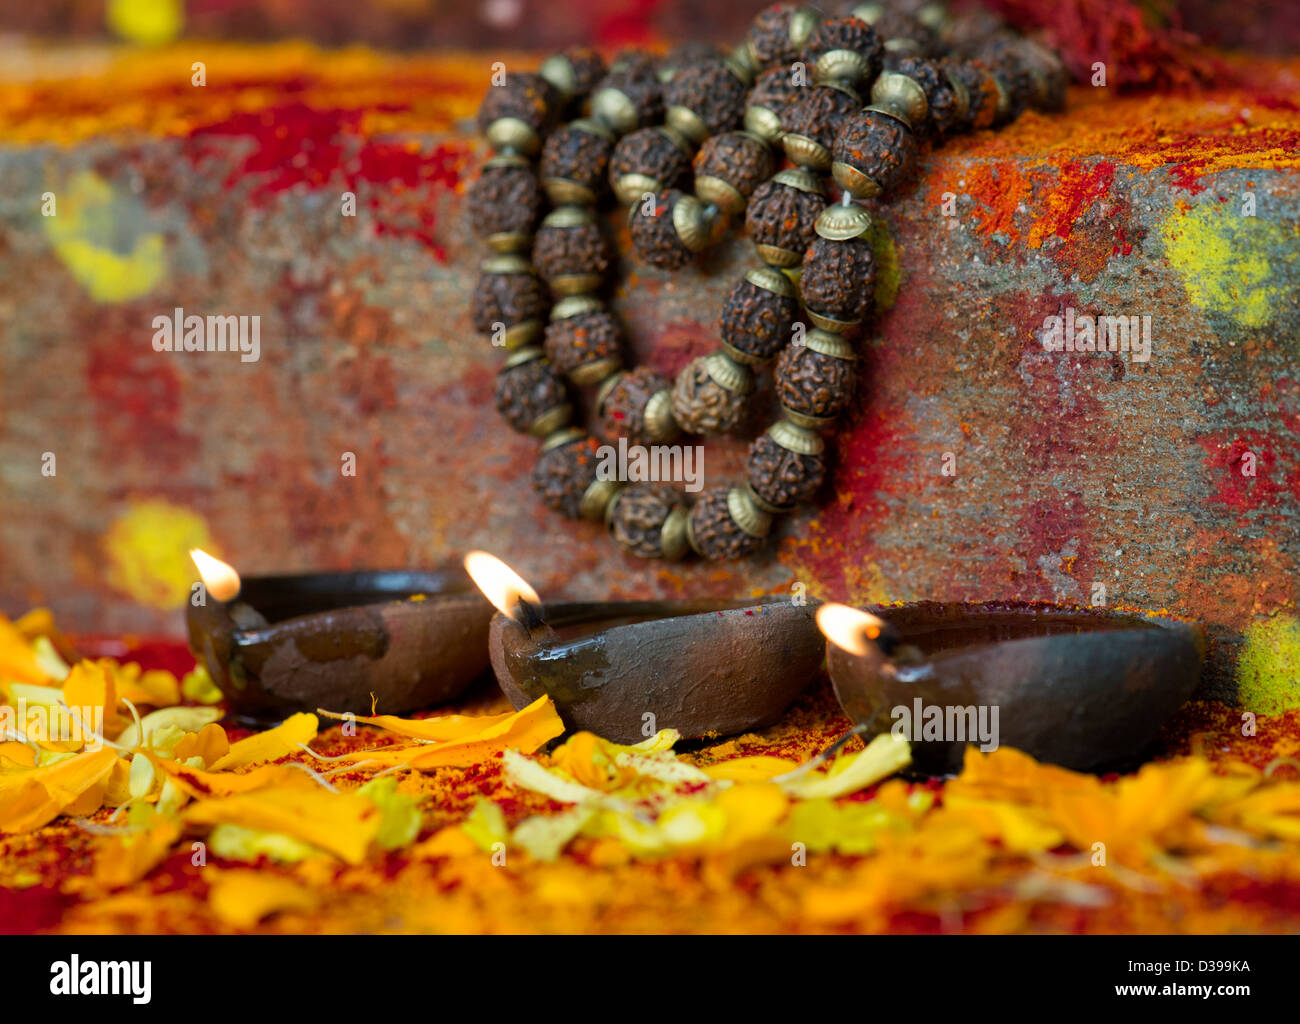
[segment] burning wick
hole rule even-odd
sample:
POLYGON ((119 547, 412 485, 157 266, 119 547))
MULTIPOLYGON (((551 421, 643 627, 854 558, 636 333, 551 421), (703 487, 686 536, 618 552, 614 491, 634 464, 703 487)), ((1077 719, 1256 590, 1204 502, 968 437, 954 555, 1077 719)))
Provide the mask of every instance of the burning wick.
POLYGON ((861 656, 869 656, 875 652, 889 658, 899 645, 901 639, 896 629, 889 623, 872 614, 842 604, 827 603, 817 609, 816 618, 819 629, 829 641, 849 653, 861 656))
POLYGON ((543 629, 550 632, 542 615, 542 602, 536 591, 520 575, 499 559, 485 551, 472 551, 464 557, 464 567, 479 590, 501 613, 522 625, 530 634, 543 629))
POLYGON ((242 586, 238 572, 230 565, 212 556, 200 549, 190 549, 189 554, 197 569, 208 594, 221 603, 229 606, 229 612, 236 625, 242 629, 257 629, 269 624, 267 619, 251 606, 244 602, 236 602, 242 586))

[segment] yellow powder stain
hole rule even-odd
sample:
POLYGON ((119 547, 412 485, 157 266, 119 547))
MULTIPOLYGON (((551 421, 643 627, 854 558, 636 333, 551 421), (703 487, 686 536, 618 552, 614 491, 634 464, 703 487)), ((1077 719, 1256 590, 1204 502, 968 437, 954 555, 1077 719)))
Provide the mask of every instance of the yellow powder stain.
POLYGON ((107 24, 116 35, 129 42, 141 45, 152 46, 161 45, 172 41, 178 37, 184 25, 184 0, 109 0, 105 13, 107 24))
POLYGON ((886 223, 878 217, 873 224, 870 236, 870 240, 876 265, 876 279, 874 293, 875 308, 882 311, 891 308, 894 304, 901 280, 901 270, 895 245, 886 223))
POLYGON ((1236 670, 1239 704, 1248 710, 1264 714, 1275 714, 1300 706, 1300 620, 1293 615, 1283 613, 1267 619, 1254 622, 1245 632, 1245 644, 1239 657, 1236 670))
POLYGON ((1274 311, 1284 298, 1284 287, 1275 282, 1269 253, 1289 251, 1294 242, 1285 229, 1262 218, 1242 216, 1233 204, 1197 206, 1185 212, 1174 212, 1163 224, 1162 235, 1169 262, 1178 274, 1191 301, 1202 309, 1224 313, 1244 327, 1262 327, 1273 319, 1274 311))
POLYGON ((195 572, 187 552, 196 546, 213 553, 217 547, 203 518, 189 509, 158 499, 135 501, 111 526, 102 539, 102 546, 108 560, 107 577, 109 584, 143 604, 166 611, 183 607, 188 599, 195 572))
POLYGON ((163 237, 156 233, 135 234, 130 240, 130 248, 126 249, 123 229, 124 207, 107 181, 92 172, 82 172, 65 188, 54 189, 56 215, 43 218, 46 233, 56 254, 75 279, 86 288, 93 299, 102 302, 122 302, 145 295, 163 280, 167 271, 163 237))

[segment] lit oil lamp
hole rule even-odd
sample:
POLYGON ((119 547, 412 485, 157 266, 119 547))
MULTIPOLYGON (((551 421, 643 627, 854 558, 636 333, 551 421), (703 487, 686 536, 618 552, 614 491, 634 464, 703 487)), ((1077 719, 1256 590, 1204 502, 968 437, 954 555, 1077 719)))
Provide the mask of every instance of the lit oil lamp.
POLYGON ((1200 677, 1205 641, 1200 625, 1169 616, 1016 602, 958 603, 921 602, 876 609, 888 618, 834 603, 820 607, 817 622, 828 641, 827 662, 836 695, 859 732, 872 735, 898 728, 913 745, 913 767, 922 774, 950 774, 959 771, 967 744, 1012 746, 1038 759, 1078 770, 1122 768, 1139 760, 1164 723, 1191 696, 1200 677))
POLYGON ((372 706, 385 713, 399 713, 452 700, 488 667, 487 636, 492 609, 459 567, 443 571, 367 571, 255 577, 242 581, 233 567, 197 549, 191 553, 204 583, 203 599, 192 600, 187 614, 190 647, 239 714, 267 718, 322 707, 370 715, 372 706))
POLYGON ((517 709, 549 694, 569 728, 589 730, 617 743, 636 743, 660 729, 673 728, 687 739, 744 732, 776 722, 799 693, 817 676, 825 648, 813 617, 816 603, 796 604, 785 598, 753 600, 644 601, 542 604, 535 591, 510 568, 492 556, 477 551, 466 558, 466 569, 499 611, 490 625, 490 659, 500 687, 517 709))

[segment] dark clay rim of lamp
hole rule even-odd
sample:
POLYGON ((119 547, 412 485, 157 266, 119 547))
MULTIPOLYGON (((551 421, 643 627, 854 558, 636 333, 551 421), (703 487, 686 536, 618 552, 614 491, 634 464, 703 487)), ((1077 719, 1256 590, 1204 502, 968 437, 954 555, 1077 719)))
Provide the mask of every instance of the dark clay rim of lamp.
MULTIPOLYGON (((914 662, 897 651, 888 659, 877 652, 859 656, 828 643, 828 668, 837 697, 855 723, 873 723, 872 733, 890 731, 895 706, 914 708, 918 696, 925 706, 998 708, 999 744, 1024 751, 1037 759, 1084 771, 1129 766, 1139 760, 1162 726, 1192 694, 1200 678, 1205 636, 1199 624, 1173 616, 1133 610, 1106 610, 1027 602, 919 603, 867 608, 897 629, 901 644, 920 648, 923 656, 914 662)), ((946 774, 960 770, 965 745, 950 740, 913 742, 914 768, 921 773, 946 774)))
POLYGON ((797 606, 785 598, 549 604, 543 612, 549 627, 588 627, 580 637, 562 641, 545 629, 531 633, 514 619, 498 614, 491 623, 491 660, 499 685, 515 707, 521 707, 545 694, 551 697, 569 729, 588 730, 617 743, 637 743, 660 729, 677 729, 686 740, 733 734, 775 723, 798 694, 817 677, 825 647, 814 618, 817 601, 797 606))
POLYGON ((452 700, 487 668, 487 629, 493 610, 461 568, 431 571, 388 570, 252 577, 244 580, 239 598, 230 603, 212 601, 187 610, 190 646, 239 714, 264 719, 318 708, 369 715, 373 692, 377 711, 396 714, 452 700), (245 604, 270 619, 268 624, 241 628, 231 614, 245 604))

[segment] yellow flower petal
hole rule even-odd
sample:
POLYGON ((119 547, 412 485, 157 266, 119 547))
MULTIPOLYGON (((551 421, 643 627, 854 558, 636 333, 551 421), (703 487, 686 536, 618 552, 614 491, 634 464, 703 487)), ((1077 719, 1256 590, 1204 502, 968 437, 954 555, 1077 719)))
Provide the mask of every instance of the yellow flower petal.
POLYGON ((239 928, 251 928, 270 915, 290 910, 311 911, 319 904, 319 896, 314 892, 285 877, 255 870, 224 870, 217 875, 209 890, 209 906, 224 923, 239 928))
POLYGON ((886 732, 874 738, 863 751, 839 759, 829 774, 808 774, 782 783, 782 787, 787 793, 800 799, 833 798, 855 792, 893 774, 911 762, 909 742, 886 732))
POLYGON ((274 728, 252 735, 231 745, 229 751, 209 768, 214 771, 223 771, 255 763, 275 761, 292 753, 299 753, 299 744, 308 743, 317 736, 318 718, 312 713, 297 713, 274 728))

